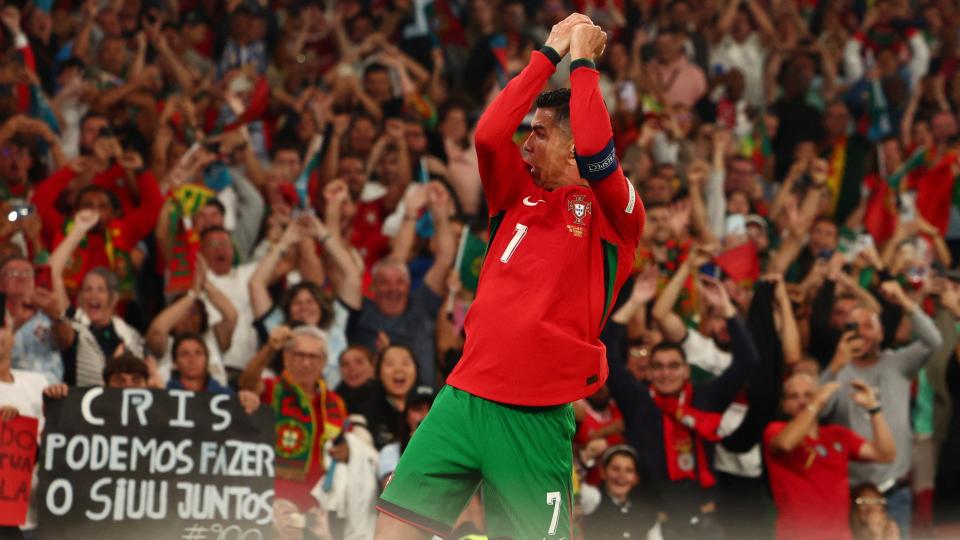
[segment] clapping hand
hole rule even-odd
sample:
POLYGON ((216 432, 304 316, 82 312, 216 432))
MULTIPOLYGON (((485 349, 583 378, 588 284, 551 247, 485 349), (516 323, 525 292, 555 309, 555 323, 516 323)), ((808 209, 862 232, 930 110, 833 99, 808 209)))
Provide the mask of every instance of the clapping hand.
POLYGON ((717 280, 706 276, 700 275, 699 290, 710 307, 716 309, 723 318, 730 318, 736 315, 736 309, 731 300, 723 284, 717 280))
POLYGON ((636 303, 645 305, 655 297, 657 292, 657 283, 659 276, 659 271, 655 265, 651 265, 648 269, 642 273, 635 276, 635 282, 630 296, 630 300, 636 303))
POLYGON ((545 45, 553 49, 562 57, 570 50, 574 29, 579 26, 584 25, 588 25, 592 26, 592 21, 585 15, 578 13, 574 13, 552 27, 551 32, 545 43, 545 45))
POLYGON ((329 232, 326 226, 319 220, 315 214, 311 213, 308 213, 301 216, 298 220, 304 234, 307 236, 322 242, 325 239, 329 236, 329 232))
POLYGON ((426 187, 428 203, 431 213, 435 219, 444 219, 449 217, 451 212, 450 204, 451 198, 449 193, 444 185, 437 181, 431 181, 426 187))
POLYGON ((98 211, 91 209, 81 209, 74 215, 74 226, 80 234, 85 234, 95 227, 99 223, 100 215, 98 211))

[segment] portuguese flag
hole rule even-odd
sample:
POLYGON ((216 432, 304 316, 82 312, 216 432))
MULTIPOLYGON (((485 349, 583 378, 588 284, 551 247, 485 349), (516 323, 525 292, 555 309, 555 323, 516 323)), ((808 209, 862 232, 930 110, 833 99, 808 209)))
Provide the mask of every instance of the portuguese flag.
POLYGON ((858 206, 860 202, 862 180, 866 174, 867 160, 870 144, 863 136, 854 135, 849 137, 841 137, 835 144, 831 152, 826 158, 830 166, 830 170, 827 184, 831 197, 831 209, 834 220, 837 224, 842 224, 858 206))
POLYGON ((458 270, 462 286, 466 290, 475 292, 477 289, 480 270, 482 265, 487 245, 483 239, 468 229, 468 227, 464 227, 461 236, 456 262, 456 267, 458 270))
POLYGON ((886 243, 893 234, 897 226, 899 217, 896 188, 878 174, 873 174, 863 180, 870 190, 870 194, 866 204, 864 219, 864 227, 878 245, 886 243))
POLYGON ((958 155, 956 149, 947 152, 923 175, 917 179, 917 194, 916 205, 918 213, 925 219, 940 230, 941 234, 945 234, 948 225, 951 206, 955 204, 955 198, 958 192, 955 188, 956 168, 958 161, 958 155))
POLYGON ((714 261, 723 271, 728 278, 739 284, 752 284, 760 277, 760 263, 756 245, 751 241, 747 241, 737 246, 729 249, 715 257, 714 261))

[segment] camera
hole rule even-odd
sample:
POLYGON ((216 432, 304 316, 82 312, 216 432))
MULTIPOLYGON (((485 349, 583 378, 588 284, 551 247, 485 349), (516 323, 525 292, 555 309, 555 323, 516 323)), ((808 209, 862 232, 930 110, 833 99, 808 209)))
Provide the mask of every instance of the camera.
POLYGON ((8 222, 14 222, 27 217, 35 212, 35 208, 33 205, 25 204, 13 204, 7 216, 8 222))
POLYGON ((843 328, 845 333, 846 332, 857 332, 859 328, 859 326, 857 322, 850 322, 845 324, 843 328))

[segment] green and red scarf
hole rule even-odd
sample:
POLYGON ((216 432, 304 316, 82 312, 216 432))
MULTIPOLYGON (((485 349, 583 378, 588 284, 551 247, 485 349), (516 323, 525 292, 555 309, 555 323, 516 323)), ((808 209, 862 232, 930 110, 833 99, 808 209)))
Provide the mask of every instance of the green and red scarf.
POLYGON ((662 413, 664 445, 669 478, 673 481, 686 480, 697 480, 702 488, 712 487, 716 482, 707 459, 704 441, 716 442, 720 440, 719 430, 722 414, 697 410, 691 405, 693 390, 692 384, 687 382, 679 394, 674 396, 659 395, 654 389, 650 388, 650 396, 662 413))
MULTIPOLYGON (((119 297, 123 302, 132 299, 135 292, 134 270, 130 254, 133 245, 129 245, 130 241, 126 236, 120 220, 114 220, 104 228, 102 235, 103 247, 107 265, 119 280, 119 297)), ((68 261, 63 273, 64 284, 72 296, 79 290, 83 278, 88 271, 101 264, 95 256, 94 247, 90 246, 90 240, 96 233, 90 231, 82 240, 68 261)), ((63 236, 68 236, 73 227, 73 219, 64 221, 63 236)))
POLYGON ((285 371, 274 386, 271 406, 275 414, 276 453, 275 466, 276 477, 291 480, 305 481, 314 460, 315 440, 320 437, 316 447, 321 450, 326 441, 339 435, 341 427, 333 422, 340 416, 335 400, 328 399, 327 387, 322 379, 317 381, 320 400, 319 410, 314 405, 314 396, 300 388, 285 371))
POLYGON ((192 217, 212 199, 216 196, 215 192, 203 186, 195 184, 183 184, 169 194, 172 204, 168 205, 169 211, 168 228, 167 233, 172 243, 170 260, 165 261, 166 286, 165 293, 170 294, 182 293, 191 289, 194 283, 194 270, 196 262, 196 255, 199 250, 199 232, 184 226, 183 218, 192 217))

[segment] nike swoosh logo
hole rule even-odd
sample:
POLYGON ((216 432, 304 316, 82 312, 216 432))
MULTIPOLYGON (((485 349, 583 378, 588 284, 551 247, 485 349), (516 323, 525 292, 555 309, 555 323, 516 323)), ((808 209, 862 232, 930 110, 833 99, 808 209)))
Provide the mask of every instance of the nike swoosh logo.
POLYGON ((531 201, 529 196, 527 196, 522 201, 524 205, 532 207, 536 206, 540 203, 546 202, 544 200, 540 199, 536 201, 531 201))

